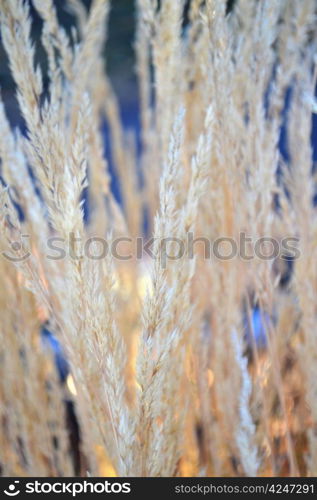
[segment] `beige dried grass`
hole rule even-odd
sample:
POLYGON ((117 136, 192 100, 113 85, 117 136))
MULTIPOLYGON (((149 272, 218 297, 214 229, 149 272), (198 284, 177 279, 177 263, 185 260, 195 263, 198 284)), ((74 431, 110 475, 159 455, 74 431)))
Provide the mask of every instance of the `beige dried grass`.
MULTIPOLYGON (((184 0, 138 0, 135 46, 139 84, 142 152, 137 152, 134 133, 125 130, 120 118, 119 103, 102 61, 110 1, 94 0, 88 13, 79 0, 67 1, 79 24, 69 35, 59 23, 53 1, 32 1, 43 22, 41 41, 47 56, 49 87, 44 93, 42 68, 35 66, 36 48, 32 39, 28 0, 2 0, 0 8, 1 35, 17 90, 18 105, 27 130, 26 136, 10 128, 4 103, 0 103, 0 151, 1 169, 0 216, 2 252, 22 258, 13 263, 1 253, 0 334, 0 470, 2 475, 46 476, 111 473, 124 476, 235 475, 317 475, 316 436, 317 417, 316 360, 316 213, 313 205, 314 185, 310 136, 316 79, 315 62, 316 6, 314 0, 237 1, 228 16, 223 0, 191 1, 184 28, 184 0), (242 231, 254 239, 299 237, 301 257, 293 262, 294 270, 287 288, 283 287, 277 261, 256 258, 206 259, 199 245, 195 246, 195 259, 166 257, 191 235, 200 239, 237 238, 242 231), (116 236, 133 237, 119 248, 129 253, 136 238, 142 235, 145 209, 155 238, 153 262, 107 258, 99 260, 81 254, 87 238, 103 238, 109 247, 116 236), (73 395, 59 381, 53 360, 40 343, 40 332, 45 320, 63 347, 71 369, 73 395), (111 149, 124 201, 120 205, 112 194, 107 161, 104 157, 101 127, 104 120, 109 124, 111 149), (74 461, 74 443, 70 444, 64 406, 65 397, 72 399, 80 429, 80 468, 74 461), (290 161, 282 160, 279 145, 285 100, 291 88, 291 102, 286 124, 290 161), (47 259, 47 238, 63 238, 72 253, 61 260, 47 259), (252 313, 259 307, 267 340, 264 347, 252 335, 252 313), (89 192, 90 216, 88 222, 84 220, 83 193, 89 192), (163 238, 179 238, 166 246, 163 238), (17 205, 22 209, 24 217, 19 219, 17 205)), ((99 252, 97 239, 90 251, 99 252)))

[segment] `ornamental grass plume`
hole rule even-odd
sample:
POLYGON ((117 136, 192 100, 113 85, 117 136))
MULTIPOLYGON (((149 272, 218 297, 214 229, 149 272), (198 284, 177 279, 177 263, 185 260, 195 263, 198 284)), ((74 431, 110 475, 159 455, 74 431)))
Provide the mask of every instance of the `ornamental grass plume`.
POLYGON ((317 307, 315 175, 313 134, 316 109, 316 2, 312 0, 190 0, 135 0, 135 50, 140 130, 126 129, 121 118, 121 105, 103 59, 111 0, 92 0, 89 10, 81 0, 67 0, 66 4, 73 26, 62 25, 54 0, 2 0, 0 7, 1 40, 14 83, 21 127, 13 127, 4 91, 0 103, 0 277, 0 475, 5 476, 317 476, 317 342, 316 331, 317 307), (40 39, 32 31, 35 13, 41 20, 40 39), (64 362, 65 373, 59 370, 54 345, 64 362), (44 329, 53 347, 43 341, 44 329))

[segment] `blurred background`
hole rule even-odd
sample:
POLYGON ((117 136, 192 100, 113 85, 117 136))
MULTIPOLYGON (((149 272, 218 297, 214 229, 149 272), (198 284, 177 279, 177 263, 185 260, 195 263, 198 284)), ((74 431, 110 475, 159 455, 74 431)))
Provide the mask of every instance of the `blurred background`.
MULTIPOLYGON (((112 0, 109 20, 107 40, 104 49, 104 58, 107 71, 119 101, 122 121, 126 128, 133 128, 138 136, 139 126, 138 99, 138 92, 135 68, 134 46, 135 26, 135 0, 112 0)), ((8 67, 7 57, 0 41, 0 85, 9 118, 12 125, 23 127, 15 97, 15 86, 8 67)), ((37 60, 41 67, 44 75, 46 74, 46 58, 40 41, 42 26, 42 22, 32 5, 30 0, 33 25, 33 38, 38 48, 37 53, 37 60)), ((53 0, 60 22, 69 33, 75 23, 75 18, 67 7, 65 0, 53 0)), ((317 120, 314 116, 312 139, 314 147, 314 158, 317 162, 317 120)), ((282 129, 280 146, 283 156, 287 160, 284 131, 282 129)), ((237 0, 227 0, 227 12, 229 13, 237 0)), ((81 0, 88 10, 92 0, 81 0)), ((186 0, 186 4, 184 25, 186 25, 186 12, 190 0, 186 0)), ((110 169, 114 170, 110 157, 110 169)), ((105 126, 105 143, 106 141, 107 131, 105 126)), ((47 77, 45 82, 47 86, 47 77)))
MULTIPOLYGON (((135 64, 133 45, 134 39, 134 25, 135 17, 133 0, 115 0, 111 2, 111 7, 108 30, 108 37, 104 52, 105 64, 121 105, 122 116, 126 126, 136 126, 137 114, 137 86, 134 68, 135 64)), ((15 98, 15 87, 8 67, 6 54, 0 42, 0 85, 10 120, 13 125, 21 125, 18 108, 15 98)), ((37 59, 45 73, 46 60, 40 41, 42 22, 32 5, 31 12, 33 23, 33 37, 38 46, 37 59)), ((54 0, 59 20, 69 33, 75 21, 74 17, 67 8, 65 0, 54 0)), ((88 10, 92 0, 82 0, 88 10)))

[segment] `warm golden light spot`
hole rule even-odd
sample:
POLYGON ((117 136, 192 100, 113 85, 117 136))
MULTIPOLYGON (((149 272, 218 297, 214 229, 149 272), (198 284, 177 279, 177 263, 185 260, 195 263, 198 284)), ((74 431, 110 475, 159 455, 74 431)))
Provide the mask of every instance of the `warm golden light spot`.
POLYGON ((70 373, 67 377, 66 384, 68 389, 73 396, 77 396, 77 391, 75 385, 74 380, 71 374, 70 373))
POLYGON ((210 388, 213 384, 214 380, 214 372, 213 374, 212 370, 208 369, 207 372, 207 377, 208 385, 210 388))

